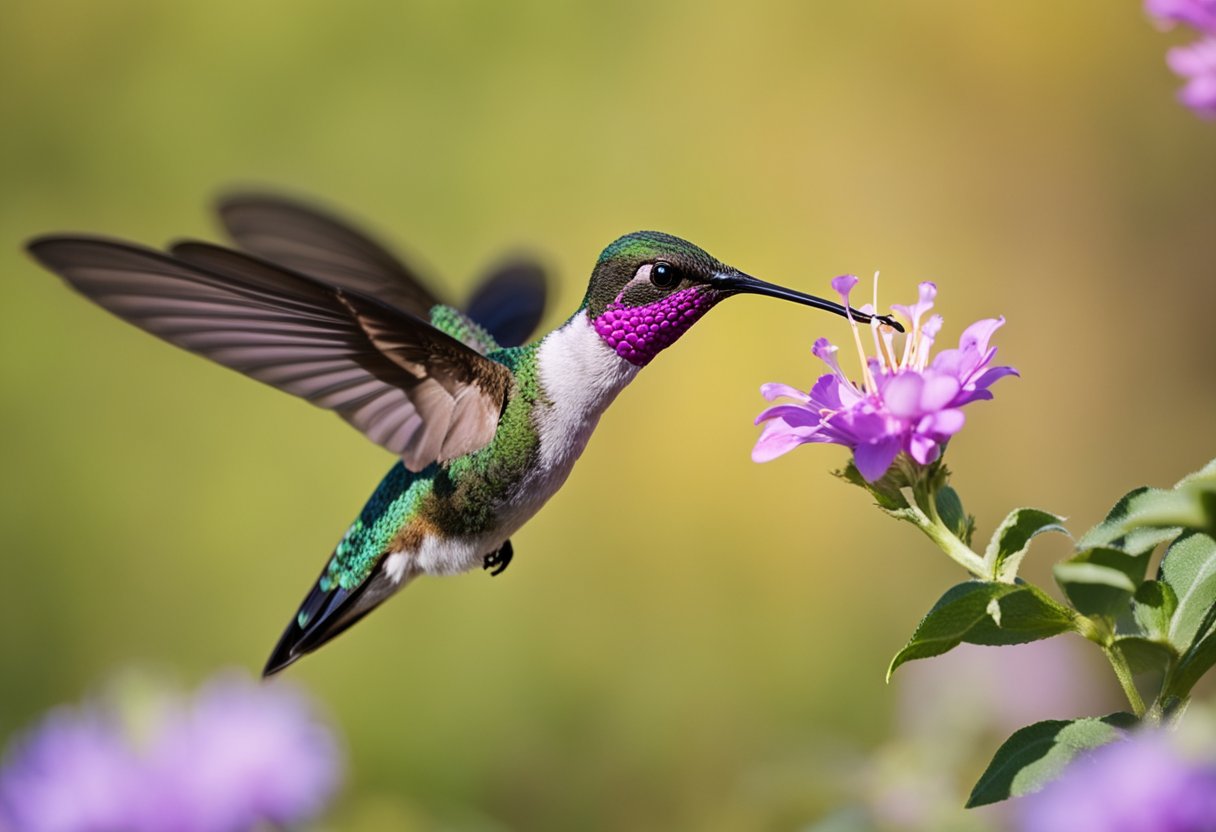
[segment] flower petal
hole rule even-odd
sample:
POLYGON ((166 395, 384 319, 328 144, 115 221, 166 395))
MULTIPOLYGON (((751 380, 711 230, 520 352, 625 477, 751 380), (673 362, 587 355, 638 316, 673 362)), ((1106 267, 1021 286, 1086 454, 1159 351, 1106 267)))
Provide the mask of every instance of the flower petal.
POLYGON ((909 440, 909 453, 915 461, 922 465, 926 465, 936 460, 940 454, 938 442, 932 438, 921 434, 914 434, 909 440))
POLYGON ((990 400, 994 398, 993 393, 989 390, 985 389, 965 390, 951 403, 954 407, 958 408, 975 401, 986 400, 990 400))
POLYGON ((849 274, 843 274, 832 279, 831 283, 832 289, 845 298, 846 304, 848 296, 851 291, 858 283, 858 279, 855 275, 849 274))
POLYGON ((921 413, 929 413, 940 410, 950 404, 961 388, 960 382, 954 376, 933 373, 926 376, 919 403, 921 413))
POLYGON ((918 302, 910 307, 902 305, 892 305, 893 309, 912 322, 914 328, 920 328, 920 318, 933 307, 937 289, 934 283, 925 281, 918 285, 918 302))
POLYGON ((783 422, 772 422, 765 428, 752 450, 751 457, 754 462, 761 463, 769 461, 783 455, 799 445, 813 441, 804 429, 791 428, 783 422))
POLYGON ((957 349, 946 349, 939 352, 933 359, 929 366, 930 371, 959 378, 960 380, 967 357, 963 350, 957 349))
POLYGON ((1145 11, 1167 28, 1175 22, 1182 22, 1210 35, 1216 36, 1216 4, 1202 0, 1145 0, 1145 11))
POLYGON ((933 341, 941 330, 944 320, 942 316, 938 314, 933 314, 926 322, 923 326, 921 331, 923 336, 931 341, 933 341))
POLYGON ((858 470, 868 482, 873 482, 882 477, 890 467, 900 450, 900 441, 898 436, 886 436, 876 441, 858 445, 854 451, 854 461, 858 470))
POLYGON ((1193 77, 1178 93, 1178 99, 1201 118, 1210 119, 1216 118, 1216 73, 1193 77))
POLYGON ((838 348, 832 344, 825 338, 820 338, 815 341, 811 353, 828 365, 832 372, 842 380, 847 379, 839 364, 838 353, 838 348))
POLYGON ((987 369, 972 383, 975 388, 980 389, 985 389, 999 379, 1009 375, 1021 376, 1015 368, 1008 366, 1001 366, 987 369))
POLYGON ((804 402, 809 400, 808 394, 791 386, 781 383, 773 382, 762 385, 760 389, 761 394, 767 401, 772 401, 778 398, 785 397, 791 398, 804 402))
POLYGON ((959 348, 964 351, 970 348, 976 348, 981 354, 987 352, 989 340, 996 330, 1006 322, 1003 316, 995 319, 982 319, 969 326, 960 337, 959 348))
POLYGON ((953 435, 959 432, 965 424, 965 415, 961 409, 955 408, 948 408, 925 416, 917 427, 918 433, 932 434, 940 437, 953 435))
POLYGON ((1186 46, 1175 47, 1167 52, 1167 64, 1177 74, 1184 77, 1193 77, 1216 74, 1216 37, 1202 39, 1186 46))
POLYGON ((887 410, 896 417, 908 419, 917 416, 922 412, 920 405, 924 381, 918 373, 912 372, 905 372, 889 379, 882 391, 882 397, 887 410))
POLYGON ((818 411, 798 404, 780 404, 766 409, 756 417, 755 425, 775 419, 782 419, 789 427, 815 427, 820 423, 821 419, 818 411))

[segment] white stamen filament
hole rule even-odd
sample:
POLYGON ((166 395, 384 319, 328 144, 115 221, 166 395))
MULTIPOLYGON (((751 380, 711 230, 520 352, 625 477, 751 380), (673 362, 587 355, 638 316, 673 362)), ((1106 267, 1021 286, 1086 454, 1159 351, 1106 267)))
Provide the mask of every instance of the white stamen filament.
POLYGON ((900 368, 900 364, 895 360, 894 337, 894 329, 886 324, 880 326, 880 331, 884 346, 887 359, 892 372, 897 372, 900 368))
POLYGON ((863 395, 876 393, 878 389, 875 373, 882 375, 897 374, 906 370, 925 371, 935 339, 928 335, 917 316, 910 321, 912 331, 905 335, 900 358, 896 360, 895 329, 877 319, 879 271, 874 273, 873 302, 869 323, 874 344, 876 365, 872 365, 865 352, 857 321, 853 317, 850 309, 846 304, 846 315, 853 333, 853 339, 861 364, 861 384, 855 384, 848 380, 838 366, 833 367, 835 374, 854 390, 863 395))
POLYGON ((918 345, 920 340, 919 336, 920 332, 919 319, 915 316, 911 324, 913 325, 912 332, 907 335, 905 339, 903 354, 899 367, 900 370, 907 369, 915 360, 918 345))
POLYGON ((913 369, 920 371, 924 369, 926 365, 931 347, 932 341, 924 336, 924 334, 918 328, 916 332, 916 340, 914 351, 913 369))
POLYGON ((878 357, 880 369, 885 374, 889 369, 879 337, 879 323, 876 318, 871 317, 870 323, 870 327, 873 338, 876 354, 878 357))
POLYGON ((855 345, 860 359, 861 366, 863 390, 868 393, 877 392, 877 385, 869 367, 862 343, 859 329, 856 322, 852 317, 850 309, 846 302, 845 308, 846 315, 853 333, 855 345))

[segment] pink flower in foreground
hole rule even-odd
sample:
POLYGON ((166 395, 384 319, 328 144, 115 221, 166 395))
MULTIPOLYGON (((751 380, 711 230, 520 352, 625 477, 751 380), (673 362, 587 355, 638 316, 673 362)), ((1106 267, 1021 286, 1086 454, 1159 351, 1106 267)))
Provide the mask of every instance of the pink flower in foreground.
POLYGON ((256 829, 293 827, 317 816, 335 793, 341 778, 342 754, 336 737, 303 693, 279 683, 264 684, 241 676, 227 676, 210 683, 193 698, 166 695, 155 713, 143 708, 137 716, 147 720, 145 736, 135 737, 118 709, 93 706, 83 710, 59 709, 12 745, 0 769, 0 831, 9 832, 245 832, 256 829))
MULTIPOLYGON (((962 429, 965 419, 961 408, 971 402, 992 397, 989 387, 1001 377, 1018 374, 1011 366, 990 367, 996 349, 988 344, 994 332, 1004 323, 1004 318, 978 320, 963 332, 957 349, 942 350, 930 360, 934 341, 942 325, 941 315, 924 316, 933 306, 937 286, 928 282, 920 284, 918 302, 911 307, 895 305, 894 310, 912 324, 898 351, 893 328, 872 320, 870 327, 876 356, 866 357, 860 327, 850 318, 853 338, 862 362, 862 379, 858 382, 851 381, 838 363, 838 348, 822 338, 815 342, 812 353, 830 367, 830 372, 821 376, 807 393, 783 384, 772 383, 761 386, 761 394, 770 401, 783 397, 793 401, 768 407, 755 421, 766 425, 751 454, 755 462, 769 461, 805 443, 836 443, 852 449, 857 470, 870 483, 882 477, 902 451, 923 466, 938 460, 947 441, 962 429)), ((835 278, 831 283, 848 307, 848 296, 858 280, 851 274, 835 278)), ((876 311, 868 304, 860 309, 869 314, 876 311)))
POLYGON ((1216 828, 1216 764, 1189 760, 1179 754, 1163 733, 1146 733, 1103 746, 1074 760, 1059 777, 1040 792, 1025 797, 1019 807, 1020 829, 1024 832, 1213 832, 1216 828))

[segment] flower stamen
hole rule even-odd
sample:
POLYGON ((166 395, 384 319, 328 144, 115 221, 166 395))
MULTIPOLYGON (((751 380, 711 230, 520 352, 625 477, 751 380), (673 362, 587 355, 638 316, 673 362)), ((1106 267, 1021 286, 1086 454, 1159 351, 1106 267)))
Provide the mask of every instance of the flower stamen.
MULTIPOLYGON (((820 376, 809 392, 794 391, 781 394, 796 401, 767 408, 755 421, 767 424, 752 453, 755 461, 767 461, 805 443, 831 443, 851 448, 857 470, 867 482, 874 482, 888 471, 902 453, 914 464, 922 467, 935 462, 964 423, 962 408, 970 402, 993 397, 987 388, 1003 376, 1018 374, 1012 367, 989 367, 996 348, 989 348, 990 335, 1005 322, 1003 318, 978 321, 962 334, 958 348, 945 351, 933 360, 933 345, 943 325, 940 314, 928 314, 934 305, 937 288, 931 281, 918 284, 918 301, 911 306, 892 305, 895 312, 910 323, 898 361, 894 327, 873 318, 877 310, 877 287, 873 294, 874 303, 858 307, 868 315, 875 351, 873 358, 866 355, 857 320, 852 315, 848 296, 858 281, 854 275, 842 275, 832 280, 832 287, 840 294, 861 365, 861 384, 850 381, 840 369, 836 348, 825 338, 817 339, 812 352, 829 366, 831 373, 820 376)), ((774 390, 787 389, 782 385, 765 385, 765 398, 772 402, 774 390)))

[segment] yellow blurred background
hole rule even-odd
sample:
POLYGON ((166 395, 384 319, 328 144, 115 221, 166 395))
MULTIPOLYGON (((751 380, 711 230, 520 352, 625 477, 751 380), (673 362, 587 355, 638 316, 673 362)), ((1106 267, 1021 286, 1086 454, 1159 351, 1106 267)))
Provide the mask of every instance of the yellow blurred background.
MULTIPOLYGON (((1033 504, 1067 515, 1080 533, 1133 485, 1169 485, 1216 454, 1216 129, 1177 105, 1164 51, 1183 36, 1154 30, 1135 2, 1014 3, 520 3, 80 0, 17 0, 0 28, 0 229, 4 322, 0 330, 0 514, 4 594, 0 609, 0 743, 55 703, 78 700, 124 667, 149 667, 192 683, 232 664, 257 670, 335 543, 392 460, 333 416, 156 341, 89 305, 21 254, 22 240, 44 231, 87 230, 151 242, 218 235, 206 204, 227 187, 259 185, 344 207, 457 298, 506 250, 536 251, 557 275, 550 327, 577 305, 598 251, 618 234, 646 227, 677 233, 758 277, 822 294, 836 273, 883 271, 883 303, 912 301, 917 280, 936 279, 949 342, 975 318, 1005 314, 999 356, 1023 372, 978 406, 946 458, 983 538, 1010 507, 1033 504)), ((795 829, 821 818, 843 798, 826 784, 835 765, 869 753, 894 731, 902 677, 883 685, 885 665, 938 595, 963 577, 926 539, 873 511, 865 495, 828 475, 846 459, 840 448, 806 447, 764 467, 749 462, 763 381, 809 386, 820 369, 808 351, 815 336, 845 337, 841 321, 794 305, 747 297, 723 305, 645 372, 611 409, 563 492, 515 538, 516 558, 506 575, 420 581, 346 636, 288 671, 324 702, 348 742, 351 779, 329 822, 338 829, 795 829)), ((1027 575, 1045 583, 1067 540, 1041 541, 1027 575)), ((1000 738, 950 775, 965 789, 1000 738)), ((1115 678, 1098 666, 1095 685, 1114 696, 1115 678)), ((1027 691, 1060 681, 1022 673, 1027 691)))

